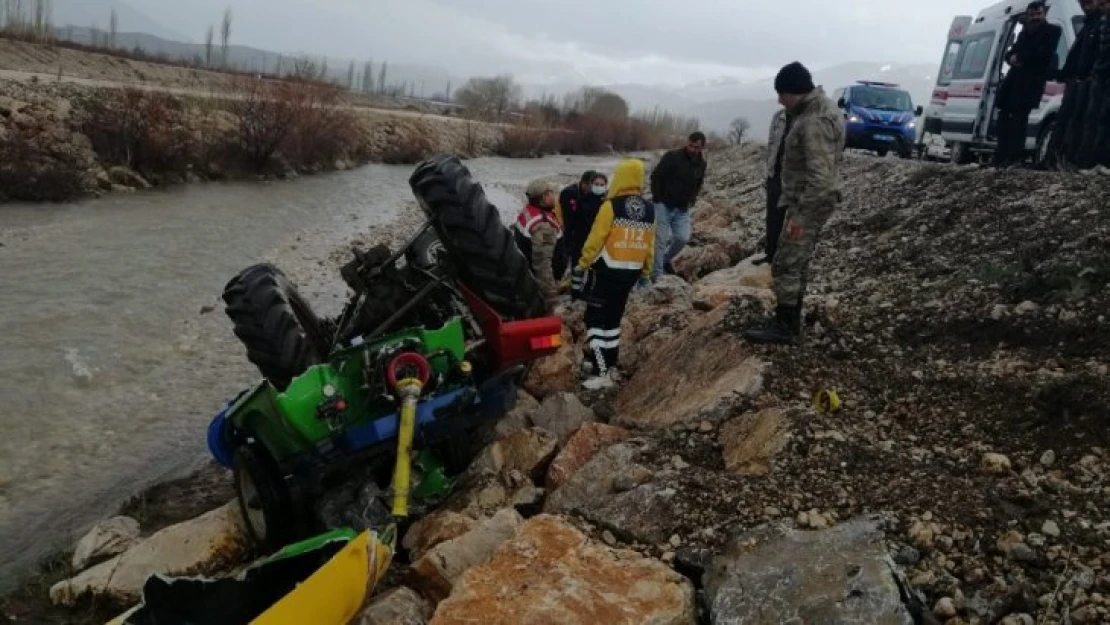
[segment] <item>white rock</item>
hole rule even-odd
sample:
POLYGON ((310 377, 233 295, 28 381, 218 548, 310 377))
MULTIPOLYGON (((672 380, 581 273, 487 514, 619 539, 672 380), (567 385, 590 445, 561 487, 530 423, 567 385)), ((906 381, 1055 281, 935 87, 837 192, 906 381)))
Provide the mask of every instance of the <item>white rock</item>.
POLYGON ((1039 306, 1031 301, 1027 300, 1022 302, 1015 308, 1015 312, 1020 315, 1022 315, 1034 313, 1039 310, 1039 306))
POLYGON ((933 614, 938 618, 945 621, 952 618, 956 617, 958 613, 953 599, 948 597, 944 597, 937 602, 933 610, 933 614))
POLYGON ((1052 450, 1046 450, 1042 455, 1040 459, 1040 464, 1045 467, 1050 467, 1054 465, 1056 461, 1056 453, 1052 450))
POLYGON ((231 503, 189 521, 165 528, 139 543, 124 553, 91 568, 71 579, 57 583, 50 590, 50 598, 56 605, 73 606, 81 596, 89 594, 117 603, 133 603, 139 600, 142 587, 150 576, 158 574, 169 576, 206 574, 230 568, 244 559, 250 550, 250 541, 245 533, 237 501, 231 503))
POLYGON ((987 453, 983 455, 980 464, 980 469, 985 473, 992 475, 1006 475, 1011 469, 1011 463, 1008 457, 1004 455, 996 453, 987 453))
POLYGON ((1061 536, 1061 531, 1057 523, 1051 520, 1047 520, 1042 526, 1041 531, 1044 535, 1054 538, 1061 536))
POLYGON ((74 571, 84 571, 89 565, 124 552, 138 542, 140 534, 140 524, 134 519, 123 516, 117 516, 109 519, 98 524, 87 533, 77 544, 72 561, 74 571))

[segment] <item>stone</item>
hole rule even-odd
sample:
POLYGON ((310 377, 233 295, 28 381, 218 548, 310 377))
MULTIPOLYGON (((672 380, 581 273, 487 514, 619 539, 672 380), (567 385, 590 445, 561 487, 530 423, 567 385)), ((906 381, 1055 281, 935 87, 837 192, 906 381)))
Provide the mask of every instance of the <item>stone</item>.
POLYGON ((544 474, 550 461, 555 456, 558 440, 550 433, 540 428, 531 428, 526 430, 516 432, 486 447, 471 464, 470 470, 486 470, 495 473, 510 471, 518 471, 535 479, 540 479, 544 474))
POLYGON ((544 505, 544 513, 578 516, 612 531, 626 542, 638 541, 645 544, 658 545, 666 542, 682 522, 673 515, 674 490, 652 481, 652 472, 635 463, 640 450, 634 439, 611 446, 600 452, 584 466, 564 485, 549 495, 544 505), (621 484, 621 479, 628 479, 629 484, 621 484))
POLYGON ((96 172, 97 187, 104 191, 111 191, 113 187, 113 182, 107 171, 101 169, 96 172))
POLYGON ((506 509, 500 511, 490 518, 477 524, 472 530, 458 537, 435 546, 412 564, 406 576, 406 583, 418 591, 433 603, 437 603, 448 596, 457 580, 470 568, 486 563, 500 545, 514 536, 522 522, 520 515, 514 510, 506 509))
POLYGON ((1054 538, 1057 538, 1062 534, 1057 523, 1051 520, 1046 520, 1042 526, 1041 532, 1046 536, 1054 538))
POLYGON ((1106 621, 1100 620, 1098 609, 1092 605, 1086 605, 1074 611, 1071 615, 1071 621, 1077 625, 1082 625, 1093 624, 1106 621))
POLYGON ((1041 465, 1047 468, 1053 466, 1056 461, 1056 453, 1052 450, 1046 450, 1041 456, 1039 461, 1041 465))
POLYGON ((753 265, 754 255, 731 268, 714 272, 704 277, 697 283, 694 300, 696 305, 704 309, 714 310, 722 305, 735 299, 754 301, 762 309, 769 310, 775 307, 775 297, 771 290, 773 283, 770 264, 753 265))
POLYGON ((719 437, 723 450, 723 454, 726 467, 730 472, 740 475, 759 476, 769 474, 774 457, 785 448, 790 436, 790 424, 783 412, 775 407, 755 413, 745 414, 726 423, 721 429, 719 437))
POLYGON ((1015 615, 1009 615, 1000 621, 1000 625, 1036 625, 1036 622, 1033 617, 1027 614, 1019 614, 1015 615))
POLYGON ((715 558, 703 578, 713 623, 773 625, 780 623, 833 623, 867 625, 910 625, 914 623, 910 608, 903 603, 900 587, 919 604, 921 598, 914 596, 887 553, 882 532, 874 518, 859 518, 820 532, 801 532, 782 526, 765 526, 736 538, 721 555, 715 558))
POLYGON ((532 425, 531 416, 540 408, 540 403, 530 394, 523 390, 518 390, 516 402, 513 408, 502 417, 495 426, 494 431, 497 438, 504 438, 516 432, 526 429, 532 425))
POLYGON ((1025 539, 1021 533, 1011 530, 1001 535, 996 542, 996 548, 1004 554, 1009 554, 1013 547, 1018 544, 1023 543, 1025 539))
POLYGON ((933 609, 934 616, 945 621, 956 617, 958 613, 954 600, 949 597, 944 597, 938 601, 933 609))
POLYGON ((692 282, 707 275, 731 266, 731 259, 724 245, 716 244, 695 246, 686 246, 674 260, 673 264, 677 273, 686 280, 692 282))
POLYGON ((1011 463, 1009 458, 1004 455, 996 453, 987 453, 983 455, 980 464, 980 470, 989 475, 1005 475, 1011 471, 1011 463))
POLYGON ((524 522, 514 538, 501 546, 491 560, 466 572, 457 583, 449 598, 440 603, 430 623, 434 625, 466 625, 477 623, 492 625, 546 625, 554 623, 565 625, 689 625, 695 622, 694 590, 689 581, 663 564, 630 551, 616 550, 590 541, 581 533, 557 517, 542 515, 524 522))
POLYGON ((561 445, 566 443, 570 436, 585 423, 596 421, 596 417, 593 410, 583 405, 577 396, 571 393, 555 393, 545 398, 538 410, 534 411, 531 417, 531 424, 555 435, 561 445))
POLYGON ((927 551, 933 547, 936 535, 935 529, 932 523, 921 521, 915 521, 908 530, 908 535, 910 540, 915 547, 920 550, 927 551))
POLYGON ((580 356, 572 335, 565 323, 562 332, 562 344, 556 353, 550 355, 535 361, 522 384, 523 388, 534 396, 542 398, 553 393, 562 392, 572 392, 576 390, 578 381, 578 363, 580 356))
POLYGON ((630 434, 626 429, 599 423, 590 422, 584 424, 572 435, 552 462, 548 470, 544 486, 550 491, 556 490, 570 479, 602 449, 626 439, 630 434))
POLYGON ((101 522, 94 527, 78 542, 71 562, 74 571, 82 571, 91 565, 113 556, 123 553, 133 546, 139 541, 140 533, 140 527, 138 521, 129 517, 117 516, 101 522))
POLYGON ((112 183, 124 186, 140 189, 148 189, 151 187, 150 183, 139 174, 130 168, 122 166, 116 166, 108 169, 107 174, 112 183))
POLYGON ((686 330, 664 344, 644 362, 636 373, 618 392, 615 422, 619 425, 632 427, 663 428, 680 423, 699 422, 712 416, 703 412, 727 414, 742 396, 754 397, 762 391, 765 363, 751 355, 750 349, 735 333, 719 331, 729 310, 721 308, 701 318, 686 330))
POLYGON ((420 559, 423 554, 442 543, 459 537, 473 530, 477 523, 474 519, 452 511, 445 510, 435 512, 420 519, 413 524, 406 533, 402 541, 403 548, 409 551, 409 560, 414 561, 420 559))
POLYGON ((113 603, 124 604, 137 602, 140 598, 142 587, 151 575, 175 576, 208 574, 229 569, 244 560, 250 552, 251 544, 243 526, 238 503, 232 502, 224 506, 188 521, 165 528, 135 545, 123 553, 93 567, 72 578, 55 584, 50 590, 50 599, 57 605, 72 607, 82 596, 91 595, 113 603))
POLYGON ((908 545, 905 545, 894 554, 893 557, 894 561, 898 564, 905 567, 910 567, 914 566, 920 561, 921 557, 920 552, 916 549, 908 545))
POLYGON ((412 589, 403 586, 388 591, 372 599, 368 605, 350 625, 426 625, 432 614, 432 607, 412 589))
POLYGON ((1024 315, 1034 313, 1038 311, 1039 307, 1036 303, 1026 300, 1017 305, 1014 310, 1017 315, 1024 315))

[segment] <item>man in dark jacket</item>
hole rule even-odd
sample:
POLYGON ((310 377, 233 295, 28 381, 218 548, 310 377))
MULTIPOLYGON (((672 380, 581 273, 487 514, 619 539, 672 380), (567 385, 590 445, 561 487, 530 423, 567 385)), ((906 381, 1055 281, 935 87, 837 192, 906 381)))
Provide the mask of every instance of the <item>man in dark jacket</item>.
POLYGON ((1049 166, 1061 170, 1070 170, 1074 168, 1076 154, 1082 141, 1085 117, 1090 94, 1091 74, 1097 54, 1099 21, 1101 16, 1100 5, 1101 0, 1080 0, 1085 19, 1075 41, 1069 51, 1064 65, 1054 78, 1067 86, 1048 151, 1049 166))
POLYGON ((1088 104, 1084 125, 1083 140, 1076 158, 1077 165, 1081 168, 1110 174, 1110 113, 1110 1, 1101 0, 1101 15, 1098 23, 1093 66, 1091 71, 1092 79, 1088 104))
POLYGON ((1049 75, 1053 70, 1054 54, 1063 31, 1060 27, 1046 22, 1047 6, 1040 0, 1029 3, 1023 17, 1024 27, 1013 46, 1006 52, 1006 59, 1011 68, 1003 80, 998 93, 997 106, 999 110, 998 127, 998 143, 995 154, 994 163, 998 166, 1018 165, 1024 161, 1028 119, 1031 111, 1039 107, 1049 75))
POLYGON ((700 131, 690 134, 686 147, 667 152, 652 171, 651 178, 652 199, 655 204, 656 228, 653 281, 665 272, 674 273, 671 263, 689 240, 691 233, 690 209, 695 203, 703 185, 707 164, 703 154, 707 138, 700 131))
POLYGON ((608 191, 607 177, 602 173, 591 170, 584 173, 578 183, 567 187, 560 193, 559 204, 563 221, 565 246, 569 267, 574 267, 577 263, 595 219, 608 191))

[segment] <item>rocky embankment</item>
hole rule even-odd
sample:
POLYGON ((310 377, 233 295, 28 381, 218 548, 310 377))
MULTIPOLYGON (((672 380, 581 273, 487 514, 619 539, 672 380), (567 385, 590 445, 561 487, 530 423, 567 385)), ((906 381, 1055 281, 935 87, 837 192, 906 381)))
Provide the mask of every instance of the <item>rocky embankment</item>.
POLYGON ((195 181, 261 177, 284 178, 352 167, 366 162, 413 163, 433 154, 446 152, 477 156, 493 154, 504 132, 500 127, 448 117, 368 108, 301 92, 288 93, 275 86, 263 98, 295 97, 296 103, 281 109, 256 98, 243 83, 229 82, 219 90, 169 91, 155 87, 127 89, 66 82, 42 81, 25 82, 0 79, 0 200, 62 200, 108 192, 123 192, 195 181))
MULTIPOLYGON (((774 305, 769 271, 749 263, 763 229, 760 150, 744 147, 714 154, 706 194, 695 213, 695 244, 675 263, 681 274, 635 294, 624 323, 623 382, 614 393, 576 394, 575 371, 584 330, 579 309, 567 314, 564 350, 533 368, 515 409, 501 421, 444 506, 409 528, 388 589, 374 597, 357 623, 810 623, 1082 624, 1110 622, 1110 416, 1109 247, 1108 183, 1083 177, 922 165, 890 159, 849 158, 844 175, 848 200, 831 222, 817 252, 806 308, 806 341, 798 348, 752 348, 739 335, 774 305), (820 389, 835 389, 843 403, 837 412, 815 411, 811 397, 820 389)), ((243 554, 235 517, 220 510, 191 523, 203 552, 152 561, 151 541, 180 544, 157 534, 50 592, 56 602, 69 603, 84 589, 132 602, 139 573, 213 572, 243 554)), ((134 527, 118 519, 119 534, 130 536, 134 527)))

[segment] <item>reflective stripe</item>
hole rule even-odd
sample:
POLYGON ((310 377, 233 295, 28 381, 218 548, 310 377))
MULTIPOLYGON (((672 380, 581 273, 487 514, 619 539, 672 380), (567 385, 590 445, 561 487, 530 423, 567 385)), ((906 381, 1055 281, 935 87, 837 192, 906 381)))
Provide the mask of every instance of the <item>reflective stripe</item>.
POLYGON ((592 328, 588 328, 587 337, 597 337, 606 338, 619 337, 621 332, 620 328, 608 330, 592 328))
POLYGON ((644 265, 644 260, 628 261, 619 261, 612 258, 607 249, 603 249, 600 255, 600 257, 610 269, 641 270, 644 265))
POLYGON ((620 343, 620 339, 619 337, 609 341, 606 341, 599 338, 596 338, 589 340, 588 345, 594 349, 610 349, 619 347, 620 343))
POLYGON ((541 222, 547 222, 555 228, 558 238, 562 238, 562 227, 554 217, 540 209, 528 206, 518 214, 514 226, 525 238, 532 239, 532 233, 537 224, 541 222))

